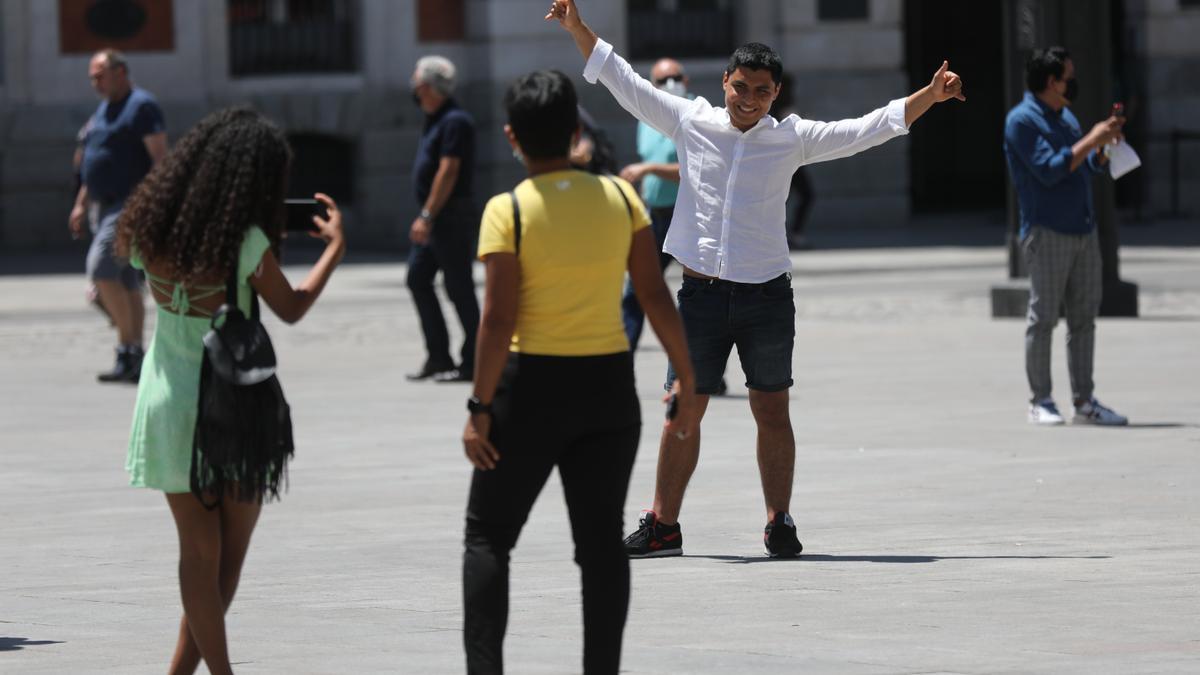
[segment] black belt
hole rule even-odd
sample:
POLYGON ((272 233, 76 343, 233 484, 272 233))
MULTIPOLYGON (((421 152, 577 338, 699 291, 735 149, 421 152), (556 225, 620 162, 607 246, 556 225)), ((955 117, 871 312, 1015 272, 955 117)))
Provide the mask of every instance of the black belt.
POLYGON ((716 288, 745 289, 753 289, 762 287, 779 282, 782 279, 789 281, 791 280, 791 273, 785 272, 779 276, 764 282, 754 283, 745 283, 716 278, 706 278, 689 275, 685 273, 683 276, 685 281, 690 280, 696 283, 704 284, 716 288))

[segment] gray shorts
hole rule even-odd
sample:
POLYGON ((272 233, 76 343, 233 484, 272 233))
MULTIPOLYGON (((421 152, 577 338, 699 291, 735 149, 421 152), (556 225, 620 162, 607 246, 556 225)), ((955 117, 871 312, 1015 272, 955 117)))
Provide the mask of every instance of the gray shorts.
POLYGON ((88 277, 93 281, 117 281, 130 291, 141 288, 143 281, 142 273, 130 266, 128 260, 117 256, 115 249, 117 230, 117 223, 123 204, 107 205, 91 202, 88 209, 89 223, 93 236, 86 258, 86 269, 88 277))

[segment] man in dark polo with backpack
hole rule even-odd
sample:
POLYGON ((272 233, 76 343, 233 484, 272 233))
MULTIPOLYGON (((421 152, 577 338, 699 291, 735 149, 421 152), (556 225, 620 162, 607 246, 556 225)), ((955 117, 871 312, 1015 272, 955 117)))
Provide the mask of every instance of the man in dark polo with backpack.
POLYGON ((472 275, 479 216, 472 199, 475 147, 475 128, 473 118, 452 99, 457 69, 447 58, 429 55, 418 61, 411 82, 413 100, 427 116, 413 168, 416 196, 421 208, 410 229, 409 236, 412 243, 408 261, 407 283, 416 306, 427 350, 427 357, 420 369, 405 376, 411 381, 470 382, 473 378, 476 334, 481 316, 472 275), (447 296, 454 306, 463 330, 463 340, 458 365, 451 356, 449 334, 434 287, 434 279, 440 269, 447 296))

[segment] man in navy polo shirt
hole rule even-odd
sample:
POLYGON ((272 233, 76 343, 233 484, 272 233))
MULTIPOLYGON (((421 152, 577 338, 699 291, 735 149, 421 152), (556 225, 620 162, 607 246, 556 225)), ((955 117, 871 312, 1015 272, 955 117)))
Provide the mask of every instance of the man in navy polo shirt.
POLYGON ((1128 420, 1094 399, 1093 367, 1095 322, 1101 300, 1102 280, 1101 262, 1091 188, 1092 175, 1103 172, 1107 159, 1100 150, 1109 143, 1120 139, 1124 117, 1110 116, 1083 135, 1078 121, 1067 106, 1078 96, 1074 64, 1064 47, 1034 50, 1026 66, 1028 93, 1008 114, 1005 127, 1004 151, 1020 207, 1020 241, 1032 282, 1025 343, 1026 372, 1032 392, 1028 417, 1032 424, 1057 425, 1065 423, 1051 396, 1050 357, 1052 332, 1061 311, 1066 315, 1068 368, 1074 396, 1074 424, 1125 425, 1128 420))
POLYGON ((475 147, 474 119, 452 99, 457 71, 449 60, 439 56, 427 56, 418 61, 411 82, 413 100, 427 116, 413 168, 416 196, 421 208, 409 231, 411 243, 407 283, 417 309, 427 349, 427 359, 420 369, 405 376, 411 381, 431 379, 441 382, 470 382, 473 378, 475 344, 480 315, 472 274, 479 218, 472 199, 475 147), (447 327, 432 283, 439 269, 443 275, 444 286, 460 320, 464 336, 457 367, 451 355, 447 327))
POLYGON ((103 100, 82 131, 81 185, 68 223, 73 236, 80 237, 86 220, 94 237, 86 258, 87 274, 96 288, 100 301, 119 332, 116 361, 113 370, 97 375, 101 382, 137 382, 140 373, 144 311, 141 275, 115 253, 116 224, 125 200, 147 173, 167 153, 167 139, 162 111, 150 93, 132 84, 126 59, 119 51, 109 49, 96 53, 89 63, 89 77, 93 88, 103 100))

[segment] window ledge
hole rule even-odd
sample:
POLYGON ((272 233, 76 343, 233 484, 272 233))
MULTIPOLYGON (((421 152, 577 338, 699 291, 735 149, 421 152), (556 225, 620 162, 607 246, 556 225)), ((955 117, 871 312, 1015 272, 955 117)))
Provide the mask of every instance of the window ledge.
POLYGON ((308 92, 355 91, 365 88, 366 79, 360 71, 353 73, 299 73, 229 77, 228 84, 230 90, 241 93, 287 93, 308 92))

